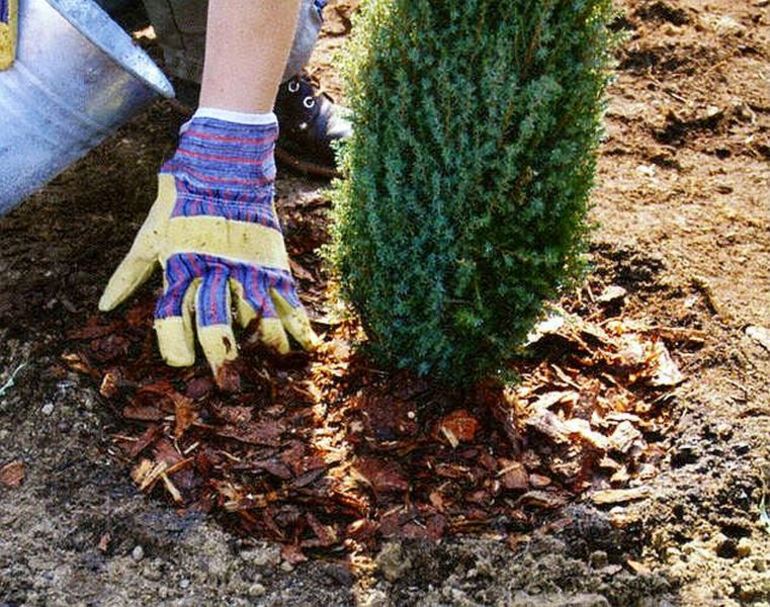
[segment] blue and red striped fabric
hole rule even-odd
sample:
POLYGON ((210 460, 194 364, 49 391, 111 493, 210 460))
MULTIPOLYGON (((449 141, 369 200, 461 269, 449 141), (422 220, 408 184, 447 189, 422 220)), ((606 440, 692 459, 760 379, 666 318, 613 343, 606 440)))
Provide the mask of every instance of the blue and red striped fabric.
MULTIPOLYGON (((281 231, 273 206, 275 173, 274 148, 278 133, 278 125, 246 125, 209 118, 193 118, 182 135, 175 155, 161 167, 161 172, 174 175, 177 196, 171 217, 215 216, 232 221, 255 223, 281 231)), ((264 318, 278 317, 269 292, 273 288, 293 307, 301 306, 291 274, 285 270, 255 266, 192 251, 174 255, 165 261, 166 290, 157 303, 155 316, 159 319, 181 316, 184 296, 194 280, 201 279, 198 290, 197 321, 201 327, 229 323, 228 291, 230 278, 241 285, 244 298, 264 318)))

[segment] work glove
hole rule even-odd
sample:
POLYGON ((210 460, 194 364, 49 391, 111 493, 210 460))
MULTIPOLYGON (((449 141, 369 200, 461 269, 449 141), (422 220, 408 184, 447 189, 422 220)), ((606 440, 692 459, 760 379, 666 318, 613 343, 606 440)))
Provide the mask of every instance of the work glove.
POLYGON ((10 68, 15 59, 18 21, 18 7, 17 0, 0 0, 0 71, 10 68))
POLYGON ((231 301, 239 324, 244 327, 259 318, 257 338, 282 354, 290 350, 287 332, 305 349, 312 349, 318 341, 297 295, 282 234, 274 206, 274 148, 279 129, 272 113, 268 124, 243 124, 207 117, 195 117, 183 127, 177 153, 161 167, 157 197, 128 254, 113 275, 98 305, 101 311, 110 311, 126 299, 152 274, 157 264, 163 266, 164 292, 157 302, 154 324, 162 356, 171 366, 189 366, 196 360, 192 317, 195 312, 197 338, 216 377, 223 364, 238 357, 231 321, 231 301))

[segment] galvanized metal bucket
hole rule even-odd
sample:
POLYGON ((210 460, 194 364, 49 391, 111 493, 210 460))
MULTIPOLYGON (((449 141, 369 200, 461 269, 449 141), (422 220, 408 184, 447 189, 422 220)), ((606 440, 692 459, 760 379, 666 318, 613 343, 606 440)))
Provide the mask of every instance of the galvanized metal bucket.
POLYGON ((15 207, 27 196, 85 154, 158 95, 173 97, 173 89, 168 80, 152 61, 111 18, 91 0, 20 0, 18 52, 13 68, 0 73, 0 216, 15 207))

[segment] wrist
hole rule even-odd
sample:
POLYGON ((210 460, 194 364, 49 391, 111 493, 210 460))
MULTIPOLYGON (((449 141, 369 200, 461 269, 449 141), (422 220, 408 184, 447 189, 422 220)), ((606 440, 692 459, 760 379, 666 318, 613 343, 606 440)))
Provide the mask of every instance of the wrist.
POLYGON ((240 190, 271 185, 275 177, 274 147, 278 134, 278 127, 274 114, 245 114, 210 108, 201 108, 180 130, 180 140, 174 157, 165 165, 161 172, 172 172, 199 186, 211 188, 230 188, 240 190), (225 118, 239 118, 246 121, 229 120, 225 118))
POLYGON ((277 124, 277 117, 273 112, 261 113, 247 113, 212 107, 199 107, 194 114, 192 119, 199 118, 211 118, 228 122, 239 124, 255 126, 264 126, 277 124))

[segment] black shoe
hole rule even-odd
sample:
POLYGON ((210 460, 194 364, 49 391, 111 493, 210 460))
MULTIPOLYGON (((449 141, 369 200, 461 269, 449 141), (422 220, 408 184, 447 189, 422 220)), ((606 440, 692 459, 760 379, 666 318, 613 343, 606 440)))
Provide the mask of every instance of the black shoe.
POLYGON ((326 93, 317 93, 311 82, 297 75, 280 86, 275 105, 275 112, 278 118, 280 133, 276 148, 276 158, 294 169, 317 176, 333 177, 338 175, 332 142, 350 137, 352 130, 351 122, 343 115, 347 112, 340 106, 335 104, 326 93))

